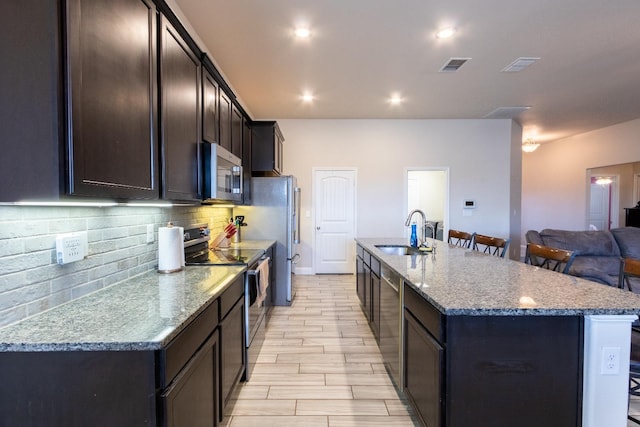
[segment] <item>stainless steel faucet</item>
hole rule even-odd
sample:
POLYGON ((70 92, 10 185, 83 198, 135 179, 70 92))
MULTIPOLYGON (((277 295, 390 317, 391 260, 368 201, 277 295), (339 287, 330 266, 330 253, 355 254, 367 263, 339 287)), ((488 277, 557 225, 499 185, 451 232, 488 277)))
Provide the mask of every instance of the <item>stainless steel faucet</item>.
POLYGON ((412 216, 416 213, 420 214, 422 221, 422 237, 420 245, 426 245, 427 243, 426 238, 427 240, 427 228, 430 228, 432 232, 432 237, 435 238, 433 225, 427 223, 426 216, 423 211, 418 209, 414 209, 414 210, 410 212, 405 222, 405 226, 410 226, 411 222, 412 216))

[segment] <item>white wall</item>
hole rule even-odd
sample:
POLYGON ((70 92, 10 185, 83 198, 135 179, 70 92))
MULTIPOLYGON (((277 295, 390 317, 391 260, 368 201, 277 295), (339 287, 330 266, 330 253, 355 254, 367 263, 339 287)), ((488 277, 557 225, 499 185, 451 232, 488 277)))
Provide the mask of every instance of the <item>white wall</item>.
MULTIPOLYGON (((519 200, 520 187, 509 185, 514 167, 520 176, 519 160, 514 166, 512 159, 514 149, 520 155, 521 132, 512 131, 520 128, 510 120, 301 120, 277 119, 285 138, 284 149, 284 173, 296 175, 302 190, 301 247, 301 260, 297 268, 303 271, 313 269, 313 240, 312 167, 357 167, 357 202, 356 235, 360 237, 399 237, 405 235, 404 223, 407 203, 404 199, 405 172, 406 168, 437 167, 450 167, 450 227, 503 237, 510 236, 512 198, 519 200), (466 198, 476 199, 477 207, 471 216, 463 216, 462 202, 466 198), (304 216, 308 210, 312 217, 304 216)), ((518 220, 520 215, 518 202, 516 207, 518 220)))
POLYGON ((639 119, 542 145, 537 151, 523 155, 522 174, 523 178, 522 193, 522 234, 531 229, 539 230, 547 228, 574 230, 583 230, 587 228, 588 207, 587 202, 587 192, 588 186, 587 169, 597 167, 640 160, 640 119, 639 119))

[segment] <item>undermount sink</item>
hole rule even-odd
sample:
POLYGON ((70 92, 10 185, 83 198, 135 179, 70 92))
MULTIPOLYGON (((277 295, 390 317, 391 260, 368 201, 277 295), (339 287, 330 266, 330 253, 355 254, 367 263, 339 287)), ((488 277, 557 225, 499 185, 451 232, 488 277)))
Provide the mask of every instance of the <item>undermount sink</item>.
POLYGON ((375 245, 379 250, 387 254, 392 255, 408 255, 419 254, 422 252, 417 248, 413 247, 404 245, 375 245))

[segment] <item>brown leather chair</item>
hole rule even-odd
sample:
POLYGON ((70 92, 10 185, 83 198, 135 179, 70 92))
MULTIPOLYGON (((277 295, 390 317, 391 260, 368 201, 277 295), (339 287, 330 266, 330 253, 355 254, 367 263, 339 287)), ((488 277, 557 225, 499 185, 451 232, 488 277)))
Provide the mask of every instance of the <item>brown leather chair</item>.
MULTIPOLYGON (((629 376, 630 382, 629 394, 632 396, 640 396, 640 325, 637 321, 633 323, 631 341, 631 355, 629 376)), ((631 278, 640 278, 640 259, 629 258, 625 258, 621 260, 620 266, 619 281, 618 288, 623 289, 626 287, 629 291, 633 291, 631 278)), ((636 424, 640 424, 640 419, 628 414, 628 419, 636 424)))
POLYGON ((511 238, 506 239, 498 238, 479 234, 475 234, 472 246, 474 250, 483 252, 484 253, 504 258, 508 250, 510 244, 511 238))
POLYGON ((633 291, 632 282, 631 278, 640 278, 640 259, 629 258, 625 258, 621 260, 618 286, 621 289, 625 289, 625 286, 629 291, 633 291))
POLYGON ((577 251, 569 251, 533 243, 528 243, 527 246, 525 258, 525 263, 555 271, 567 274, 577 254, 577 251))
POLYGON ((450 229, 448 233, 448 243, 459 247, 466 248, 470 248, 472 242, 475 235, 475 233, 471 234, 466 232, 450 229))

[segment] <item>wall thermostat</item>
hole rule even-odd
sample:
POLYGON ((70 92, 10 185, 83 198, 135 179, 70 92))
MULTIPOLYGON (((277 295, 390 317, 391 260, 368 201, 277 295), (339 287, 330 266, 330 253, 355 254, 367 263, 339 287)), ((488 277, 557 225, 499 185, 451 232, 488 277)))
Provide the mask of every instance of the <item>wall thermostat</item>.
POLYGON ((476 201, 474 200, 464 200, 463 203, 463 208, 466 209, 475 209, 476 207, 476 201))

